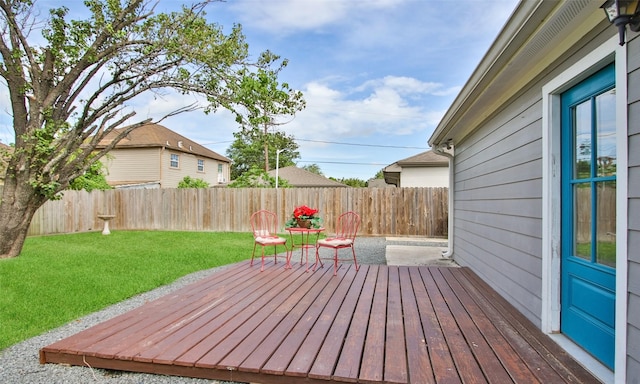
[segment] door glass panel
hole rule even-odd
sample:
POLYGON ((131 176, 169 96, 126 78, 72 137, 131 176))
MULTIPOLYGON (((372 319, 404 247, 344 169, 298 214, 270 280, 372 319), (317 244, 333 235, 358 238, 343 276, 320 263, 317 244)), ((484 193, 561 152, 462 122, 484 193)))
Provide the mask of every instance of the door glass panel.
POLYGON ((609 91, 597 96, 595 100, 596 106, 596 114, 597 118, 596 122, 597 148, 597 177, 616 176, 616 167, 617 157, 616 153, 615 100, 615 89, 609 91))
POLYGON ((575 201, 574 216, 574 255, 587 260, 591 260, 591 241, 592 243, 591 227, 592 197, 590 183, 574 184, 574 197, 575 201))
POLYGON ((591 101, 589 100, 578 105, 573 109, 574 115, 575 152, 574 157, 575 170, 574 179, 590 178, 592 141, 591 140, 591 128, 592 124, 591 113, 591 101))
POLYGON ((603 182, 597 183, 597 203, 598 207, 597 222, 597 231, 596 262, 615 268, 616 260, 616 181, 603 182))

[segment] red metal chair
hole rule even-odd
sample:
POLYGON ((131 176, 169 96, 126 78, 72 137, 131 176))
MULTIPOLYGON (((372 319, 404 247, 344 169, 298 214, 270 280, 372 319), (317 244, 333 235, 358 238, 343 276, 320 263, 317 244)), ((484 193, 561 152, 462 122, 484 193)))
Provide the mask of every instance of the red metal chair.
POLYGON ((322 264, 319 252, 320 248, 329 248, 334 250, 334 254, 333 258, 334 264, 334 276, 337 275, 338 263, 338 250, 345 248, 351 248, 354 263, 357 271, 359 268, 356 257, 354 246, 357 231, 361 221, 360 216, 354 212, 350 211, 342 214, 337 218, 336 232, 335 236, 325 238, 317 241, 316 248, 316 262, 314 266, 314 272, 318 263, 322 264))
POLYGON ((250 266, 253 265, 254 258, 257 245, 262 245, 262 260, 261 271, 265 270, 264 269, 265 247, 273 245, 274 249, 274 258, 276 264, 277 262, 277 245, 284 245, 286 252, 286 256, 287 264, 284 266, 287 267, 290 259, 290 251, 286 245, 287 239, 282 237, 277 236, 278 224, 277 215, 271 211, 265 210, 261 210, 252 214, 250 220, 253 232, 254 240, 254 246, 251 259, 250 266))

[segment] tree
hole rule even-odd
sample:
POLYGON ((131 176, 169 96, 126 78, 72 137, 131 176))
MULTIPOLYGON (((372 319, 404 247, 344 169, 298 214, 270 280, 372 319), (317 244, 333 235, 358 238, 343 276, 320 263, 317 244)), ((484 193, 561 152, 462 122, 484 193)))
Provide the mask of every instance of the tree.
MULTIPOLYGON (((267 171, 257 167, 252 167, 239 177, 229 184, 228 187, 233 188, 275 188, 275 177, 270 176, 267 171)), ((289 188, 290 184, 285 180, 279 177, 278 178, 278 186, 284 188, 289 188)))
POLYGON ((334 178, 329 178, 335 181, 337 181, 343 184, 347 185, 351 187, 367 187, 367 182, 363 180, 355 178, 342 178, 338 179, 334 178))
POLYGON ((113 188, 108 183, 105 176, 105 170, 102 162, 98 161, 92 164, 87 171, 70 182, 69 189, 74 190, 85 190, 89 192, 96 190, 107 190, 113 188))
POLYGON ((245 108, 245 112, 237 116, 237 120, 242 126, 242 136, 251 136, 261 143, 263 147, 264 170, 269 171, 272 164, 270 160, 270 153, 276 150, 269 145, 270 134, 269 130, 286 123, 277 120, 286 116, 295 116, 295 113, 304 109, 306 105, 302 92, 291 89, 287 83, 278 84, 278 73, 288 65, 288 60, 283 60, 278 68, 270 69, 271 64, 281 58, 267 50, 260 59, 258 65, 258 69, 254 72, 249 69, 243 70, 243 78, 237 91, 242 104, 245 108))
POLYGON ((209 185, 210 186, 208 182, 202 179, 198 178, 192 178, 189 176, 185 176, 178 184, 177 188, 209 188, 209 185))
POLYGON ((234 133, 235 140, 226 151, 227 156, 232 160, 231 169, 231 179, 234 180, 250 169, 256 167, 264 169, 265 155, 264 149, 267 142, 269 164, 269 168, 273 169, 277 166, 281 168, 295 164, 294 160, 300 157, 297 144, 292 137, 285 134, 279 131, 265 134, 259 130, 243 130, 234 133), (279 150, 281 151, 278 157, 275 152, 279 150), (279 164, 275 165, 278 158, 279 164))
POLYGON ((302 169, 304 169, 310 172, 314 173, 318 175, 324 176, 324 175, 319 165, 315 164, 309 164, 302 167, 302 169))
POLYGON ((275 79, 283 63, 278 63, 279 58, 266 51, 254 64, 249 61, 248 46, 238 24, 228 34, 224 34, 220 25, 206 23, 204 9, 209 0, 170 14, 153 14, 150 4, 144 0, 88 0, 84 2, 91 14, 87 20, 68 20, 66 7, 52 9, 47 21, 37 20, 38 11, 30 0, 0 0, 0 74, 8 90, 15 136, 15 149, 9 157, 3 195, 0 204, 0 258, 15 257, 20 253, 32 218, 37 209, 49 199, 55 198, 75 179, 84 173, 131 131, 149 122, 156 123, 169 116, 198 109, 197 104, 185 105, 156 120, 135 118, 135 113, 129 105, 140 96, 172 90, 185 94, 196 93, 206 96, 207 104, 202 108, 208 113, 224 107, 239 113, 238 103, 248 100, 239 94, 251 68, 258 68, 268 79, 275 79), (99 151, 95 145, 108 138, 107 145, 99 151), (35 38, 35 25, 42 30, 42 39, 35 38), (118 134, 109 134, 122 127, 118 134))

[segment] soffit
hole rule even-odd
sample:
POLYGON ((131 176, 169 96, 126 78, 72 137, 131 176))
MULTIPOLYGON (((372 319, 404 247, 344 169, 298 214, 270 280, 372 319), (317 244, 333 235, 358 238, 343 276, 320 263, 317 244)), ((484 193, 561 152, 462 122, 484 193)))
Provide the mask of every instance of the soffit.
POLYGON ((499 111, 509 100, 520 92, 551 65, 581 42, 582 38, 599 25, 608 24, 599 3, 591 0, 553 1, 544 0, 538 1, 522 0, 501 32, 443 118, 429 141, 430 146, 434 147, 451 139, 456 143, 469 134, 484 121, 499 111))

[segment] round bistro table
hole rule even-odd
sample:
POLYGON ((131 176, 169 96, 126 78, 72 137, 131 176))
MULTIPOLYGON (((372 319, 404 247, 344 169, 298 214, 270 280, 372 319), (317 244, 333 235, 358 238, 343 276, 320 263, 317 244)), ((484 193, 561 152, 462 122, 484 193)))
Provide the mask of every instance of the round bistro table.
POLYGON ((291 241, 291 251, 289 260, 287 260, 286 268, 291 268, 290 259, 293 255, 294 250, 297 248, 301 248, 301 255, 300 264, 302 264, 303 257, 306 257, 306 272, 309 272, 308 255, 309 248, 315 249, 319 235, 326 228, 311 228, 289 227, 285 228, 289 233, 291 241), (301 241, 296 245, 294 234, 300 234, 301 241), (311 236, 315 233, 315 237, 311 236))

